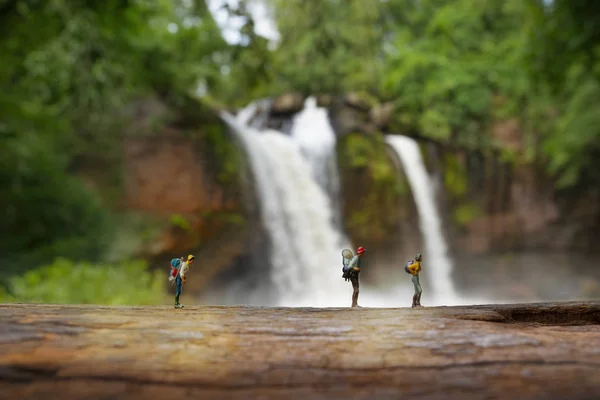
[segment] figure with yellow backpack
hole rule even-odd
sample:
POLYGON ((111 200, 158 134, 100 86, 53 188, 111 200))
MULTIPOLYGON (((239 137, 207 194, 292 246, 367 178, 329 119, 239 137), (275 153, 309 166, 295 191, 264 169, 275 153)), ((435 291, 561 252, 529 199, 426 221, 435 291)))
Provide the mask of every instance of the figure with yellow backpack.
POLYGON ((179 302, 179 298, 182 292, 182 287, 186 280, 186 275, 191 265, 195 262, 195 257, 190 254, 186 259, 183 257, 179 258, 174 258, 171 262, 171 269, 169 278, 169 282, 176 285, 175 302, 175 308, 179 309, 185 307, 179 302))
POLYGON ((412 308, 423 307, 420 303, 421 296, 422 290, 419 280, 419 275, 421 268, 422 255, 419 252, 415 257, 415 261, 409 260, 405 266, 405 272, 412 275, 411 279, 415 290, 412 303, 412 308))

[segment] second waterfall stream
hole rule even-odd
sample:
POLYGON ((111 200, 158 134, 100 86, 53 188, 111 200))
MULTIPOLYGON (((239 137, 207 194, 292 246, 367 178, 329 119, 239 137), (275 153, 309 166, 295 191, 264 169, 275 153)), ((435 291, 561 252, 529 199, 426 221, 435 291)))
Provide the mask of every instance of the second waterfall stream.
POLYGON ((408 178, 419 216, 420 229, 423 237, 425 248, 422 252, 424 257, 424 268, 429 270, 425 284, 431 287, 433 293, 429 295, 423 294, 424 298, 429 297, 429 301, 425 304, 446 305, 460 304, 460 300, 455 291, 451 275, 452 269, 452 262, 447 253, 447 245, 442 233, 442 221, 439 215, 436 204, 434 186, 428 174, 417 142, 411 138, 399 135, 388 135, 385 140, 397 154, 401 161, 405 173, 408 178))

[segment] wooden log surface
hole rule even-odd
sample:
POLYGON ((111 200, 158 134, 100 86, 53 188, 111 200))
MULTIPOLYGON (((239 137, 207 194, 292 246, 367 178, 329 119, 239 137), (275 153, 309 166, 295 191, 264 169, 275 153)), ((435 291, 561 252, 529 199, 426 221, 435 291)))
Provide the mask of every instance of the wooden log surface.
POLYGON ((246 307, 187 307, 180 311, 169 307, 128 307, 0 304, 0 398, 5 399, 219 399, 502 399, 600 399, 600 302, 557 303, 424 308, 420 309, 325 309, 246 307))

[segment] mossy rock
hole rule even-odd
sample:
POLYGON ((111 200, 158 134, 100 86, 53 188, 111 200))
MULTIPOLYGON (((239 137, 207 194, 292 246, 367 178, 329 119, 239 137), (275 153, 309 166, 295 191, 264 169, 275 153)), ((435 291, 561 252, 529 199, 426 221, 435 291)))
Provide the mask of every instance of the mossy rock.
POLYGON ((483 212, 481 208, 474 202, 465 202, 454 207, 453 216, 453 221, 461 227, 467 226, 471 222, 475 219, 482 216, 483 212))
POLYGON ((412 132, 418 131, 418 115, 413 112, 408 111, 399 99, 394 104, 390 119, 388 125, 387 131, 397 134, 408 134, 412 132))
POLYGON ((466 167, 458 158, 456 155, 450 152, 445 152, 443 162, 444 167, 443 172, 444 186, 447 193, 456 198, 461 198, 466 196, 468 188, 468 179, 466 167))
POLYGON ((217 110, 214 105, 210 104, 210 105, 200 99, 189 95, 187 96, 180 96, 170 101, 169 105, 175 110, 177 115, 175 125, 181 128, 194 128, 203 127, 207 124, 217 124, 221 123, 217 110))
POLYGON ((367 111, 369 110, 379 103, 379 100, 375 97, 364 91, 349 92, 345 97, 345 103, 359 110, 363 111, 367 111))
POLYGON ((242 174, 243 160, 242 150, 237 145, 235 141, 223 123, 215 123, 206 125, 202 129, 203 137, 209 151, 208 155, 216 167, 216 176, 220 184, 229 185, 238 182, 242 174))
POLYGON ((342 181, 344 200, 344 214, 345 226, 351 237, 355 241, 363 243, 372 243, 391 235, 396 235, 401 211, 402 197, 410 194, 410 189, 406 180, 398 171, 389 154, 387 145, 382 135, 369 135, 354 133, 345 136, 338 143, 337 149, 342 181))

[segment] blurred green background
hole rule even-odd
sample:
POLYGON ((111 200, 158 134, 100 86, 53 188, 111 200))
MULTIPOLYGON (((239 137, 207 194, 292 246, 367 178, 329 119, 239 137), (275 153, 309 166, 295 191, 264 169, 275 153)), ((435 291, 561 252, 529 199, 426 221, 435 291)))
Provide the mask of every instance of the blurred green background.
MULTIPOLYGON (((0 273, 0 302, 16 301, 62 303, 159 304, 165 302, 167 265, 153 273, 143 255, 115 250, 115 238, 123 236, 123 212, 118 191, 122 186, 123 136, 140 133, 130 125, 135 116, 131 105, 149 97, 156 98, 180 114, 157 117, 151 130, 184 120, 187 103, 198 102, 198 109, 241 107, 258 98, 294 91, 308 94, 359 92, 363 97, 394 102, 404 129, 427 138, 483 150, 495 145, 489 135, 480 134, 498 119, 519 118, 525 137, 525 161, 542 165, 558 191, 597 187, 600 182, 600 2, 588 0, 318 0, 231 1, 219 10, 235 22, 236 40, 226 40, 207 3, 200 0, 0 0, 0 273), (255 29, 259 22, 249 10, 258 3, 268 11, 278 33, 276 40, 259 35, 255 29), (105 186, 91 185, 77 173, 90 165, 104 171, 105 186)), ((231 170, 235 157, 213 136, 213 147, 231 170)), ((189 222, 175 215, 170 222, 181 227, 189 222)))

